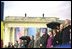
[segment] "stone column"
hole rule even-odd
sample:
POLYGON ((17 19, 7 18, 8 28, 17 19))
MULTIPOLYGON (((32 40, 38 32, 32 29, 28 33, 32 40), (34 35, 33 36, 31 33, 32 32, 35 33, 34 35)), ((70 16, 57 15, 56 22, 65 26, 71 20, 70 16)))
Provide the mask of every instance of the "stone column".
POLYGON ((14 45, 15 39, 15 28, 13 26, 12 37, 12 42, 14 45))
POLYGON ((26 28, 24 28, 24 36, 27 36, 28 34, 28 29, 26 28))
POLYGON ((14 28, 10 27, 10 34, 9 37, 11 43, 12 41, 12 35, 13 29, 14 28))
POLYGON ((5 25, 4 34, 4 44, 3 42, 4 45, 3 46, 7 45, 5 46, 8 46, 8 42, 10 42, 10 37, 9 39, 10 32, 10 28, 6 26, 5 25))

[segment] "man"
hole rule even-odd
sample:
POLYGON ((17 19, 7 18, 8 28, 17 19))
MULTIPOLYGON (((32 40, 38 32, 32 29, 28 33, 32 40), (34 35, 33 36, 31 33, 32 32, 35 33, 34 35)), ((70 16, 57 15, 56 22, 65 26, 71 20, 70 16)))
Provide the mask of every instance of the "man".
POLYGON ((36 39, 34 41, 34 48, 40 48, 40 33, 39 31, 36 35, 36 39))
POLYGON ((65 27, 63 31, 63 35, 62 40, 63 43, 68 43, 70 40, 70 31, 71 25, 70 24, 70 20, 66 19, 65 22, 65 27))
POLYGON ((47 29, 45 29, 45 31, 41 38, 40 39, 40 44, 41 48, 46 48, 47 42, 47 40, 49 36, 47 33, 47 29))

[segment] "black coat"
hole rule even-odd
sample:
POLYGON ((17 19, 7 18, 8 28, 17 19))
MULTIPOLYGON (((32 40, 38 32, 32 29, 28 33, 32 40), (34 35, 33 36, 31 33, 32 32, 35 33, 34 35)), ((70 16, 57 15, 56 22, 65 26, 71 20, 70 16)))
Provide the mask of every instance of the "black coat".
POLYGON ((63 31, 63 35, 62 40, 63 43, 66 43, 70 41, 70 30, 71 26, 70 25, 66 27, 65 27, 63 31))
POLYGON ((62 43, 63 31, 65 29, 63 29, 60 31, 59 32, 58 40, 59 44, 63 44, 62 43))
POLYGON ((59 44, 59 31, 58 33, 57 31, 55 36, 53 36, 53 46, 55 46, 59 44), (57 42, 58 40, 58 44, 57 42))
POLYGON ((40 39, 40 43, 42 44, 42 48, 46 48, 47 42, 47 38, 48 40, 49 36, 46 32, 40 39))

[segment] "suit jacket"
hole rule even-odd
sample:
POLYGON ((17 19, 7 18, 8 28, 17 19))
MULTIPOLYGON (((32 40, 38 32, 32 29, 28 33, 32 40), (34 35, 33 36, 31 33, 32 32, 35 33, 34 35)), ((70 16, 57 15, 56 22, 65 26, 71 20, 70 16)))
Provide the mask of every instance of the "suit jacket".
POLYGON ((71 26, 70 25, 66 27, 65 27, 63 31, 63 33, 62 42, 65 43, 70 41, 70 30, 71 26))
POLYGON ((42 44, 42 48, 46 48, 47 42, 47 40, 49 36, 46 32, 40 39, 40 43, 42 44))

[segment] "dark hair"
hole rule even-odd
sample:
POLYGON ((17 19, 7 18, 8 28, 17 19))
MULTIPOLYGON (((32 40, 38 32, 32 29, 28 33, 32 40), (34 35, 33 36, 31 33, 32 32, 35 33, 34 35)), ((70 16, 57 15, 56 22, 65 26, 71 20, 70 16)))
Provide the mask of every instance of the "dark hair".
POLYGON ((52 33, 53 36, 53 30, 49 31, 52 33))
POLYGON ((53 29, 52 31, 52 32, 54 36, 53 30, 54 30, 57 35, 57 29, 53 29))

